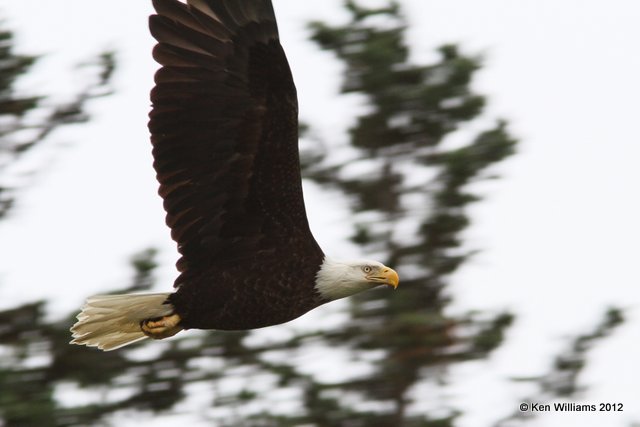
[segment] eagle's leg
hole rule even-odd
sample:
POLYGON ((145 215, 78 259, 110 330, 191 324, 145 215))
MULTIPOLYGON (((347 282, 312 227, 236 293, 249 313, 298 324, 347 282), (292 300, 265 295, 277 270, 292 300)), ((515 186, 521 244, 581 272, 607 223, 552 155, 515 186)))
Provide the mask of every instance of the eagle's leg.
POLYGON ((142 321, 140 325, 143 332, 148 336, 154 339, 163 339, 174 335, 181 331, 183 328, 179 326, 180 320, 181 320, 179 314, 173 314, 166 316, 142 321))

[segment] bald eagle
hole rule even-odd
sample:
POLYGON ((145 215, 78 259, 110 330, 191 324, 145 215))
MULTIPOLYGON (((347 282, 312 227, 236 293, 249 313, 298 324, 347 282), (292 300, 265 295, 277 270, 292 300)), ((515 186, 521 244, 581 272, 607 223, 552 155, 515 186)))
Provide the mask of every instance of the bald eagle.
POLYGON ((149 123, 155 168, 168 224, 181 256, 177 264, 179 272, 173 293, 98 295, 88 299, 72 328, 73 343, 112 350, 148 337, 158 339, 169 337, 184 329, 246 330, 279 324, 292 320, 325 303, 381 285, 397 287, 399 279, 395 271, 376 261, 339 261, 325 256, 310 231, 303 200, 298 149, 298 112, 296 91, 287 59, 280 43, 271 0, 187 0, 186 4, 176 0, 152 0, 156 12, 149 20, 150 31, 157 42, 152 55, 161 66, 155 75, 155 86, 151 92, 152 109, 149 123))

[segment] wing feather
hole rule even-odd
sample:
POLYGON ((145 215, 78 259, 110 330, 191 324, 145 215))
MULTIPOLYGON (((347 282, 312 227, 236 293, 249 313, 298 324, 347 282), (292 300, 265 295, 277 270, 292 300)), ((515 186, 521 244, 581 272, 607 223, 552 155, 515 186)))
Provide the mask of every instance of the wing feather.
MULTIPOLYGON (((152 0, 157 14, 150 17, 150 30, 158 42, 152 55, 162 66, 155 75, 149 126, 152 136, 154 164, 160 184, 159 193, 164 200, 167 224, 182 256, 177 265, 181 274, 176 280, 176 287, 201 286, 203 276, 243 259, 273 261, 272 254, 307 251, 317 263, 321 261, 322 253, 309 230, 302 194, 297 143, 297 96, 287 61, 279 42, 277 27, 271 2, 267 0, 187 0, 187 4, 174 0, 152 0)), ((258 273, 266 270, 257 263, 253 267, 258 273)))

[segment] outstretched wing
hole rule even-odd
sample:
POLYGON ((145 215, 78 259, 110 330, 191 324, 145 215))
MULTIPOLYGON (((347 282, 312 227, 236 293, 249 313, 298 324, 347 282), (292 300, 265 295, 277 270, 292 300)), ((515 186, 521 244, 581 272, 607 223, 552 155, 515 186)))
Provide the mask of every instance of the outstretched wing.
POLYGON ((302 193, 298 152, 298 129, 296 92, 287 60, 280 44, 274 12, 270 0, 189 0, 184 4, 176 0, 152 0, 157 14, 150 17, 150 31, 158 42, 153 51, 154 59, 162 65, 155 76, 156 85, 151 94, 153 105, 149 125, 152 136, 154 164, 167 215, 166 219, 182 257, 177 263, 181 274, 175 282, 177 287, 206 271, 246 258, 259 259, 286 250, 287 245, 305 245, 317 255, 321 252, 309 230, 302 193))

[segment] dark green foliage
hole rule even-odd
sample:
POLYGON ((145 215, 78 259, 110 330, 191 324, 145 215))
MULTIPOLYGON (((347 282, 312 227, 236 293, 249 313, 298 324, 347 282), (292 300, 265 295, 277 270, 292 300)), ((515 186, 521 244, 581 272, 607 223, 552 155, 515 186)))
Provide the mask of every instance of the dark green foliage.
POLYGON ((79 91, 70 101, 60 104, 47 104, 45 95, 39 95, 18 93, 15 89, 15 84, 22 74, 27 73, 37 58, 25 55, 18 55, 13 52, 12 40, 13 36, 10 31, 0 29, 0 218, 6 215, 14 203, 14 186, 5 184, 9 179, 7 167, 19 161, 21 157, 36 146, 44 143, 51 132, 63 125, 86 122, 89 116, 84 112, 85 104, 91 99, 109 94, 108 84, 115 66, 114 56, 113 52, 106 52, 84 65, 98 68, 98 81, 90 83, 87 87, 79 91), (30 114, 37 111, 41 113, 38 119, 33 118, 30 114))
POLYGON ((332 185, 353 196, 355 212, 378 212, 379 221, 356 221, 352 240, 377 253, 385 253, 389 265, 397 266, 402 278, 398 292, 381 290, 352 297, 351 320, 345 328, 327 337, 333 344, 364 352, 383 351, 385 356, 376 363, 374 372, 365 378, 346 383, 314 385, 314 389, 349 392, 363 402, 378 402, 386 410, 369 412, 345 406, 340 400, 328 400, 334 419, 311 419, 317 425, 452 425, 457 411, 453 408, 441 408, 451 415, 436 421, 425 415, 409 414, 406 409, 415 401, 410 391, 420 382, 446 380, 446 366, 454 361, 482 358, 502 343, 505 329, 512 323, 512 315, 450 317, 443 312, 448 300, 442 293, 450 275, 471 255, 463 246, 461 234, 471 222, 464 207, 480 198, 469 190, 469 184, 484 178, 489 167, 513 154, 516 142, 507 132, 505 122, 500 121, 459 148, 448 148, 447 137, 481 113, 485 103, 484 97, 474 94, 470 86, 473 74, 480 66, 478 59, 463 55, 455 45, 439 48, 440 60, 434 64, 416 65, 409 62, 409 50, 403 38, 406 25, 396 2, 380 9, 365 9, 350 1, 346 5, 352 13, 352 21, 343 27, 335 28, 319 23, 312 23, 313 39, 324 48, 332 51, 347 65, 342 91, 366 94, 371 113, 358 117, 356 125, 350 130, 353 146, 360 149, 361 158, 343 163, 329 156, 305 169, 307 176, 324 184, 332 185), (357 178, 342 179, 343 171, 360 162, 370 164, 373 157, 375 166, 357 178), (385 17, 388 22, 382 30, 369 22, 372 16, 385 17), (414 236, 398 230, 398 223, 413 224, 414 236), (425 176, 420 183, 414 176, 425 176), (414 199, 411 205, 403 201, 414 199))
POLYGON ((587 353, 597 341, 610 335, 614 329, 624 321, 624 316, 620 309, 616 308, 609 308, 604 314, 601 321, 592 332, 582 335, 577 336, 571 343, 568 349, 565 353, 558 355, 555 359, 553 368, 547 376, 538 380, 544 393, 559 397, 571 397, 584 390, 577 383, 577 379, 582 370, 586 365, 586 359, 587 353))
MULTIPOLYGON (((517 378, 513 381, 528 382, 535 384, 538 390, 534 396, 526 397, 518 400, 522 402, 537 402, 542 404, 556 400, 568 402, 575 401, 585 389, 576 382, 587 363, 588 352, 596 343, 612 334, 614 330, 624 322, 624 315, 620 309, 611 307, 606 310, 599 324, 590 332, 577 336, 571 340, 567 349, 555 357, 553 364, 545 375, 531 378, 517 378)), ((518 411, 506 418, 497 422, 495 426, 511 426, 524 424, 528 420, 532 418, 532 414, 527 412, 523 413, 518 411)))
MULTIPOLYGON (((33 64, 36 58, 31 56, 19 55, 15 55, 12 51, 12 40, 13 36, 11 32, 6 30, 0 30, 0 117, 23 117, 25 113, 37 107, 40 97, 16 96, 14 89, 14 85, 17 78, 25 73, 33 64)), ((4 136, 16 128, 15 126, 3 126, 0 136, 4 136)))

